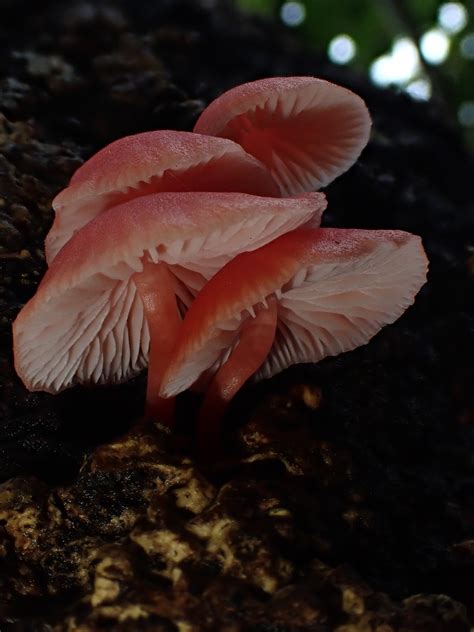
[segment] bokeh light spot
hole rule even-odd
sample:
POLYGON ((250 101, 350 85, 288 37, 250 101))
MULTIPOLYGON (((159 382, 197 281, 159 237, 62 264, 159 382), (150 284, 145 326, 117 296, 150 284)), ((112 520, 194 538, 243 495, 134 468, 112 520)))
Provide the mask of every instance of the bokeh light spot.
POLYGON ((419 58, 417 48, 414 42, 409 38, 399 38, 394 42, 391 52, 376 59, 372 64, 370 68, 370 76, 373 82, 380 86, 388 86, 394 84, 404 84, 414 78, 419 73, 419 58))
POLYGON ((421 53, 427 62, 433 65, 437 65, 443 63, 449 55, 450 44, 450 40, 446 33, 440 29, 433 29, 428 31, 421 37, 420 44, 421 53))
POLYGON ((466 101, 459 106, 458 113, 458 119, 461 124, 466 127, 474 127, 474 101, 466 101))
POLYGON ((432 90, 431 84, 429 80, 420 78, 408 84, 404 91, 409 94, 413 99, 421 101, 427 101, 431 98, 432 90))
POLYGON ((356 44, 352 37, 345 34, 341 34, 333 38, 330 42, 328 48, 328 55, 332 62, 343 65, 349 63, 354 57, 356 53, 356 44))
POLYGON ((441 5, 438 12, 438 24, 447 32, 451 34, 460 33, 466 25, 468 21, 468 14, 466 8, 462 3, 456 2, 448 2, 441 5))
POLYGON ((469 33, 462 39, 460 43, 460 47, 461 55, 467 59, 472 60, 474 59, 474 33, 469 33))
POLYGON ((304 5, 299 2, 291 1, 283 4, 280 11, 280 15, 282 20, 287 26, 294 27, 301 25, 304 21, 306 17, 306 9, 304 5))

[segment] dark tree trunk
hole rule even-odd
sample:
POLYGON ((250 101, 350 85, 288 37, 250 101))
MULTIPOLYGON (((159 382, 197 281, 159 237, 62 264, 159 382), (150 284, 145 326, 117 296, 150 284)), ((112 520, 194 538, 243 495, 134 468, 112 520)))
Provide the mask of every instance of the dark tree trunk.
POLYGON ((2 392, 0 409, 0 551, 0 630, 112 630, 392 631, 469 632, 474 600, 474 464, 473 363, 474 351, 473 168, 456 132, 435 108, 372 87, 366 78, 330 66, 326 61, 306 52, 277 25, 236 13, 229 2, 186 0, 35 3, 17 0, 3 4, 0 31, 0 373, 2 392), (108 142, 125 135, 156 128, 189 130, 206 103, 229 87, 258 77, 293 74, 320 76, 351 87, 366 100, 374 120, 372 139, 356 166, 327 188, 326 226, 403 229, 421 235, 430 260, 429 281, 410 310, 363 348, 313 366, 298 367, 241 393, 227 418, 226 459, 204 473, 189 459, 194 400, 181 398, 179 443, 154 428, 134 430, 145 394, 143 377, 123 386, 74 389, 58 396, 28 393, 15 375, 12 363, 11 323, 21 306, 31 297, 45 269, 42 243, 52 221, 51 200, 82 161, 108 142))

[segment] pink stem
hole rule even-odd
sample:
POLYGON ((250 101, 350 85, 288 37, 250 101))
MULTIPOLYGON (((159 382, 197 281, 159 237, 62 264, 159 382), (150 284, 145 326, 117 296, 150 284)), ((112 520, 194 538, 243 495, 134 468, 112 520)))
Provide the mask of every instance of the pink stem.
POLYGON ((150 345, 148 373, 145 416, 170 428, 174 426, 175 398, 164 399, 158 395, 163 375, 168 363, 172 350, 177 339, 181 320, 176 302, 175 285, 175 279, 169 270, 167 264, 161 263, 156 264, 145 258, 143 262, 144 267, 142 272, 134 274, 133 279, 142 300, 150 334, 150 345))
POLYGON ((221 419, 229 403, 238 391, 251 376, 258 370, 265 360, 274 342, 277 322, 277 304, 275 299, 269 299, 269 308, 257 307, 255 318, 248 318, 241 329, 238 346, 234 349, 228 359, 220 368, 211 382, 203 402, 198 421, 198 432, 199 452, 209 455, 214 451, 218 443, 221 419))

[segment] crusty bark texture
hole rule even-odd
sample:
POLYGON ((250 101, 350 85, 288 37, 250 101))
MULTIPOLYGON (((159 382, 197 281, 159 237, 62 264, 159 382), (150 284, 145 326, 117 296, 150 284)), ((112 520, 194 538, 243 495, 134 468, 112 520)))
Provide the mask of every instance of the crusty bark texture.
POLYGON ((474 600, 474 426, 472 376, 474 336, 472 164, 457 135, 436 108, 372 88, 365 78, 337 69, 304 50, 277 25, 238 14, 229 3, 204 1, 3 2, 0 38, 0 381, 0 630, 133 630, 327 632, 469 632, 474 600), (373 136, 357 165, 328 187, 325 226, 404 229, 421 235, 431 263, 429 281, 410 310, 363 348, 313 366, 297 367, 268 382, 245 388, 229 411, 220 461, 213 464, 194 463, 193 452, 197 399, 189 395, 179 398, 176 436, 139 424, 144 398, 144 376, 122 386, 72 390, 57 396, 27 393, 13 372, 10 322, 33 292, 45 269, 43 239, 52 221, 51 200, 82 162, 105 144, 124 135, 157 128, 190 129, 207 102, 229 87, 258 77, 288 75, 318 75, 348 86, 365 98, 374 119, 373 136))

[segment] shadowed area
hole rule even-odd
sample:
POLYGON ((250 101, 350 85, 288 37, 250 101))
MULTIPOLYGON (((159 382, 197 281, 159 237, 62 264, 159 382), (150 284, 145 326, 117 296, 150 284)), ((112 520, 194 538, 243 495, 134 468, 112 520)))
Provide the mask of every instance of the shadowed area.
POLYGON ((384 626, 389 631, 468 632, 471 626, 474 578, 473 521, 474 504, 472 364, 474 338, 472 165, 456 134, 435 107, 372 88, 364 78, 348 74, 305 52, 274 24, 236 15, 228 3, 174 1, 42 3, 40 8, 25 2, 8 3, 0 27, 0 197, 0 374, 2 394, 0 406, 0 504, 0 628, 7 630, 157 630, 233 628, 252 632, 357 631, 384 626), (315 366, 298 367, 240 393, 227 418, 223 457, 210 472, 194 464, 193 427, 198 397, 188 393, 178 401, 177 439, 173 442, 156 428, 131 429, 143 411, 145 375, 123 386, 73 390, 57 396, 26 392, 12 369, 10 322, 33 293, 45 269, 42 244, 52 220, 51 201, 81 163, 108 142, 125 135, 156 128, 191 129, 206 103, 229 87, 264 76, 311 73, 346 85, 365 98, 375 122, 372 139, 357 165, 327 188, 329 206, 323 222, 328 226, 406 230, 421 235, 430 261, 429 280, 412 308, 395 324, 381 331, 369 345, 315 366))

